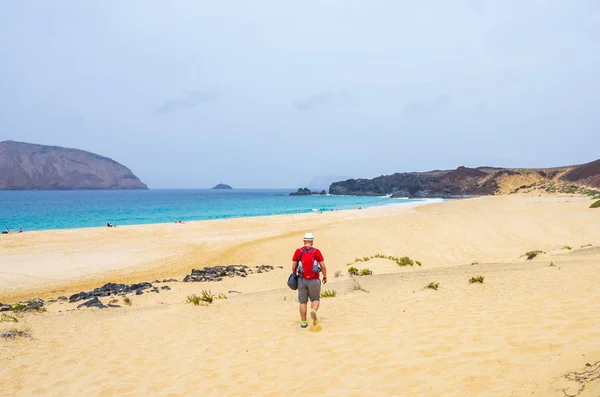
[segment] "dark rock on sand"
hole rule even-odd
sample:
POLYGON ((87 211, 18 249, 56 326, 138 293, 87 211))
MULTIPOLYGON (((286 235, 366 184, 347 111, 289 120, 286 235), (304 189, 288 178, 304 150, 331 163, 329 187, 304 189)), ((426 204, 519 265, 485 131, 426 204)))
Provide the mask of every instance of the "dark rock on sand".
POLYGON ((222 266, 208 267, 201 269, 192 269, 191 274, 186 276, 183 281, 186 282, 197 282, 220 281, 225 277, 233 277, 237 276, 242 277, 246 277, 254 272, 259 273, 267 272, 275 269, 272 267, 274 266, 266 265, 255 266, 255 271, 246 266, 242 265, 231 265, 229 266, 222 266))
POLYGON ((92 298, 93 297, 105 297, 113 295, 120 295, 120 296, 135 292, 140 291, 147 289, 152 288, 152 283, 144 282, 130 285, 113 283, 108 283, 103 286, 87 292, 81 292, 77 294, 72 295, 69 299, 71 303, 92 298))
POLYGON ((12 308, 12 306, 7 304, 4 304, 0 303, 0 312, 10 311, 12 308))
POLYGON ((140 289, 139 289, 135 291, 135 294, 138 295, 142 295, 143 293, 144 292, 140 289))
POLYGON ((67 300, 68 300, 68 298, 64 296, 59 296, 57 299, 62 301, 67 300))
POLYGON ((88 307, 88 308, 93 307, 99 308, 102 309, 107 307, 97 298, 99 297, 95 297, 77 306, 77 308, 88 307))
POLYGON ((171 288, 167 285, 163 286, 160 288, 163 290, 171 290, 171 288))
POLYGON ((10 310, 15 311, 21 312, 32 311, 40 311, 44 306, 44 301, 41 299, 37 298, 27 301, 23 301, 19 302, 11 307, 10 306, 10 310))
POLYGON ((139 283, 130 285, 130 289, 132 290, 136 290, 140 289, 142 290, 146 289, 151 288, 153 287, 151 283, 145 282, 141 282, 143 283, 139 283))
POLYGON ((79 292, 81 293, 74 294, 70 296, 69 301, 71 303, 77 302, 81 300, 84 300, 88 298, 88 293, 84 292, 79 292))

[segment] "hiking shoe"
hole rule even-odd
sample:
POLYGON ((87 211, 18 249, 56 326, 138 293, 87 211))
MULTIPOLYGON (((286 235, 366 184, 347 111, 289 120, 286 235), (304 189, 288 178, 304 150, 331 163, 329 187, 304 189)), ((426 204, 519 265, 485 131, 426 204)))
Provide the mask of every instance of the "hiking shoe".
POLYGON ((301 328, 307 328, 308 327, 308 323, 304 323, 303 325, 301 322, 301 328))
POLYGON ((314 311, 311 311, 310 315, 313 321, 313 325, 316 325, 317 321, 317 315, 316 311, 312 310, 314 311))

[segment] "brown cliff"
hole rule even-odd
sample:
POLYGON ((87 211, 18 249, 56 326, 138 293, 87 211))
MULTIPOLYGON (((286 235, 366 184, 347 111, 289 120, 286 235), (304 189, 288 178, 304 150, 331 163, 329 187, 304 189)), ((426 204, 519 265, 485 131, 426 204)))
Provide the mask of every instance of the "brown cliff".
POLYGON ((369 179, 353 179, 334 183, 330 186, 329 193, 339 195, 357 195, 368 196, 391 195, 395 197, 401 197, 442 198, 481 195, 506 194, 535 191, 575 193, 584 191, 590 188, 600 188, 600 159, 587 164, 543 169, 516 169, 486 167, 472 168, 460 167, 454 170, 422 172, 401 173, 369 179))

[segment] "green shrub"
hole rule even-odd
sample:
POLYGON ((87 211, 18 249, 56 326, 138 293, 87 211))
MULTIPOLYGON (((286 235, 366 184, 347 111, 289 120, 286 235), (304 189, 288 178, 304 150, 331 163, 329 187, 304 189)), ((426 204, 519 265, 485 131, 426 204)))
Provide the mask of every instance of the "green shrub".
POLYGON ((589 207, 592 208, 600 208, 600 200, 599 200, 595 202, 589 207))
POLYGON ((325 298, 336 297, 337 293, 335 290, 325 289, 323 291, 322 289, 320 296, 321 298, 325 298))
POLYGON ((361 258, 357 258, 352 262, 347 264, 348 267, 358 262, 366 262, 372 259, 376 258, 387 259, 396 262, 400 266, 414 266, 415 262, 418 266, 422 266, 422 263, 419 261, 414 261, 407 256, 402 257, 390 256, 378 253, 369 257, 367 256, 361 258))
POLYGON ((221 293, 214 298, 216 299, 227 299, 227 296, 223 293, 221 293))
POLYGON ((191 303, 197 306, 198 305, 200 304, 201 300, 202 299, 195 294, 191 294, 193 295, 188 295, 187 298, 186 302, 189 303, 191 303))
POLYGON ((543 251, 539 250, 533 250, 535 251, 530 251, 525 253, 523 256, 526 256, 527 260, 531 260, 535 258, 538 254, 544 253, 543 251))
POLYGON ((567 245, 566 245, 562 247, 562 249, 571 250, 572 250, 572 247, 567 245))
POLYGON ((372 270, 371 270, 367 268, 364 268, 360 270, 360 276, 371 275, 373 274, 372 270))
POLYGON ((588 244, 586 245, 581 245, 581 248, 592 247, 592 244, 588 244))
POLYGON ((414 266, 414 261, 410 258, 407 256, 403 256, 397 260, 397 264, 400 266, 414 266))
POLYGON ((480 275, 476 276, 473 276, 469 281, 470 284, 477 283, 483 283, 484 281, 484 277, 480 275))
POLYGON ((210 290, 202 290, 200 300, 205 302, 209 303, 209 304, 213 302, 214 296, 211 292, 210 290))
POLYGON ((351 276, 355 276, 359 275, 359 270, 355 267, 353 266, 348 269, 348 274, 351 276))
POLYGON ((551 261, 549 265, 549 267, 556 267, 556 265, 551 261))
POLYGON ((424 287, 426 289, 432 289, 437 291, 439 287, 439 283, 437 282, 431 282, 424 287))
POLYGON ((124 297, 123 299, 123 303, 128 306, 131 306, 132 304, 132 302, 131 298, 127 297, 124 297))
POLYGON ((26 306, 22 304, 17 304, 11 307, 13 308, 9 309, 14 312, 21 312, 25 310, 26 308, 26 306))

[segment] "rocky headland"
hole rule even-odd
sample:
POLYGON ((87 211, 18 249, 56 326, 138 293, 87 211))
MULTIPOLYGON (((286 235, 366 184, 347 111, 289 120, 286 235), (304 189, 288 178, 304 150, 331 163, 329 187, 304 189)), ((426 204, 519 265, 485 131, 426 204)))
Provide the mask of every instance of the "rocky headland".
POLYGON ((486 167, 470 168, 461 166, 454 170, 440 170, 425 172, 396 173, 371 179, 353 179, 333 183, 329 189, 329 194, 342 195, 377 196, 388 195, 395 197, 426 198, 454 198, 458 197, 503 194, 536 191, 573 193, 578 192, 582 193, 588 188, 600 188, 600 160, 581 165, 541 169, 517 169, 486 167))
POLYGON ((107 157, 76 149, 25 143, 12 141, 0 142, 0 190, 67 190, 90 189, 148 189, 146 185, 125 166, 107 157))

